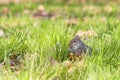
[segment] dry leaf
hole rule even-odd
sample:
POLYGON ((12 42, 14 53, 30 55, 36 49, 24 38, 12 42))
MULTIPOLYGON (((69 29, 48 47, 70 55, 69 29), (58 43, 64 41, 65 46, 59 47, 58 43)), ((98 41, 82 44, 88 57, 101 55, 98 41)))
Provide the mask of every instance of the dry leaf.
POLYGON ((0 4, 9 4, 10 2, 10 0, 0 0, 0 4))
POLYGON ((68 56, 69 60, 74 61, 74 57, 73 53, 70 53, 68 56))
POLYGON ((38 27, 39 26, 38 22, 34 22, 33 25, 33 27, 38 27))
POLYGON ((55 20, 56 19, 62 15, 61 11, 55 10, 50 12, 49 11, 49 16, 51 20, 55 20))
POLYGON ((103 17, 102 18, 101 16, 100 21, 104 22, 108 21, 107 20, 105 16, 103 17))
POLYGON ((88 22, 92 20, 90 18, 85 16, 84 18, 83 16, 83 21, 87 23, 88 22))
POLYGON ((4 68, 6 63, 4 61, 0 63, 0 70, 4 69, 3 68, 3 66, 4 68))
POLYGON ((39 5, 38 8, 39 11, 45 11, 45 7, 43 5, 39 5))
POLYGON ((66 60, 66 61, 63 62, 64 66, 67 68, 68 72, 69 73, 73 72, 75 69, 75 67, 73 65, 71 61, 66 60))
POLYGON ((80 67, 84 68, 85 66, 85 60, 83 58, 82 60, 76 61, 75 60, 74 64, 76 67, 80 67))
POLYGON ((86 1, 84 0, 67 0, 65 1, 69 4, 78 3, 84 3, 86 1))
POLYGON ((0 4, 9 4, 11 2, 15 3, 19 3, 23 0, 0 0, 0 4))
POLYGON ((76 69, 81 68, 85 68, 85 64, 84 60, 85 59, 73 62, 72 66, 68 68, 68 73, 71 73, 75 71, 76 69))
POLYGON ((25 10, 24 9, 22 13, 26 15, 30 14, 30 10, 26 9, 25 10))
POLYGON ((79 19, 77 18, 71 18, 65 21, 65 22, 68 26, 73 25, 78 25, 79 21, 79 19))
POLYGON ((48 18, 48 13, 45 9, 43 5, 41 5, 37 8, 39 9, 33 13, 32 17, 37 18, 48 18))
POLYGON ((85 0, 79 0, 80 3, 85 3, 87 1, 85 0))
POLYGON ((31 59, 33 56, 33 54, 27 53, 24 55, 24 58, 28 60, 28 62, 32 60, 31 59))
POLYGON ((82 53, 81 55, 77 55, 73 53, 72 53, 68 55, 69 59, 70 60, 72 61, 81 60, 83 57, 82 53))
POLYGON ((15 21, 10 24, 8 25, 11 27, 15 27, 19 24, 17 23, 19 22, 15 21))
POLYGON ((80 37, 84 37, 84 38, 88 37, 92 37, 97 36, 97 33, 95 31, 91 30, 86 31, 80 30, 75 34, 78 35, 80 37))
POLYGON ((103 9, 105 12, 110 13, 111 13, 113 9, 112 8, 110 5, 106 5, 103 9))
POLYGON ((2 14, 6 14, 5 15, 10 13, 10 11, 8 7, 3 7, 2 10, 2 14))
POLYGON ((74 65, 72 68, 71 66, 68 70, 68 73, 71 73, 75 71, 76 69, 76 67, 74 65))
POLYGON ((78 68, 85 68, 85 61, 84 63, 85 60, 83 58, 82 60, 74 61, 75 62, 69 61, 67 60, 63 62, 65 67, 67 68, 68 72, 68 73, 72 73, 73 72, 78 68))
POLYGON ((68 68, 72 66, 72 65, 71 61, 66 60, 65 62, 64 60, 64 66, 68 68))
POLYGON ((10 0, 11 2, 16 3, 17 3, 17 4, 21 2, 23 0, 10 0))
POLYGON ((59 64, 59 62, 55 60, 51 57, 49 59, 51 65, 54 66, 58 64, 59 64))
POLYGON ((6 35, 3 30, 0 30, 0 37, 5 37, 6 35))
POLYGON ((12 71, 15 71, 20 70, 20 66, 21 62, 20 61, 20 57, 19 56, 15 54, 11 54, 9 57, 10 61, 10 66, 12 71))
POLYGON ((48 18, 48 13, 45 11, 35 11, 32 16, 34 18, 48 18))
POLYGON ((73 0, 67 0, 65 1, 69 4, 73 3, 73 0))
POLYGON ((88 12, 92 14, 97 14, 101 12, 101 9, 99 7, 92 5, 88 6, 84 6, 83 9, 84 12, 88 12))

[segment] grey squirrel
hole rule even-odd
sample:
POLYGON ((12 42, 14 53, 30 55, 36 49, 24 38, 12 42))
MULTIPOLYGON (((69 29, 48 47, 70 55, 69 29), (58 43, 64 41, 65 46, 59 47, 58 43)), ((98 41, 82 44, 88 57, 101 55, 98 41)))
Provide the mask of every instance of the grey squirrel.
POLYGON ((73 53, 74 55, 79 56, 83 53, 89 53, 91 56, 92 50, 92 49, 81 40, 79 36, 76 36, 76 37, 71 40, 70 39, 68 51, 69 53, 73 53))

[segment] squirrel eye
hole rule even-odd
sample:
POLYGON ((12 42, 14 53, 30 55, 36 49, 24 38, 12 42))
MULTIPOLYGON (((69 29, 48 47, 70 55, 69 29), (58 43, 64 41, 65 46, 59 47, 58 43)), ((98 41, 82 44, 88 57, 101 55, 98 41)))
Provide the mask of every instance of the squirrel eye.
POLYGON ((77 41, 72 41, 75 42, 77 41))

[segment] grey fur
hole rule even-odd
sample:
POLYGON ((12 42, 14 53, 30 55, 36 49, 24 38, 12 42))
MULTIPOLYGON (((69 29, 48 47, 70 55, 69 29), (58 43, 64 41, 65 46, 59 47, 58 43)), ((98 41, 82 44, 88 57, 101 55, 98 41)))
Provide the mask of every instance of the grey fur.
POLYGON ((83 53, 87 53, 87 51, 90 55, 92 51, 92 49, 81 40, 80 39, 77 35, 76 37, 71 40, 69 44, 68 52, 71 53, 78 55, 81 55, 83 53))

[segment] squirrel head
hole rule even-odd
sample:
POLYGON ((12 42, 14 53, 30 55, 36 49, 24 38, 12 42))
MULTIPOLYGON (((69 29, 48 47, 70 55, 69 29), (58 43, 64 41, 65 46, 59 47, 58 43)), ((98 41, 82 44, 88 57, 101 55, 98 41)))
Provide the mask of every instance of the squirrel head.
POLYGON ((71 52, 73 52, 78 49, 80 40, 80 38, 77 34, 74 39, 73 37, 72 41, 71 39, 70 41, 68 50, 69 54, 71 52))

